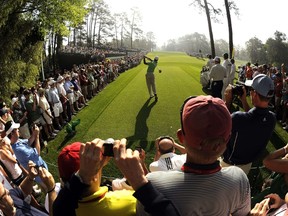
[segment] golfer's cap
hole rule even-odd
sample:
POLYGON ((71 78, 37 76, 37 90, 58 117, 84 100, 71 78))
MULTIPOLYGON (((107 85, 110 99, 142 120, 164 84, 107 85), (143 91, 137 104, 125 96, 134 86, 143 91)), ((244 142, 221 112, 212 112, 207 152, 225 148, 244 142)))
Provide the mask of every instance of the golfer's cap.
POLYGON ((20 127, 20 124, 18 123, 13 122, 15 121, 10 121, 6 122, 5 126, 6 136, 7 136, 15 129, 16 129, 20 127))
POLYGON ((159 57, 157 56, 155 56, 154 60, 157 61, 158 61, 159 57))
POLYGON ((273 97, 274 93, 274 84, 271 78, 270 78, 264 74, 259 74, 256 76, 251 80, 247 80, 245 83, 245 85, 251 87, 259 94, 265 97, 269 98, 273 97))
POLYGON ((207 139, 212 139, 221 138, 227 143, 229 139, 231 131, 232 125, 232 121, 231 116, 223 100, 219 98, 215 98, 211 96, 199 96, 189 99, 183 104, 182 119, 182 128, 186 143, 191 146, 196 148, 200 146, 203 141, 207 139))

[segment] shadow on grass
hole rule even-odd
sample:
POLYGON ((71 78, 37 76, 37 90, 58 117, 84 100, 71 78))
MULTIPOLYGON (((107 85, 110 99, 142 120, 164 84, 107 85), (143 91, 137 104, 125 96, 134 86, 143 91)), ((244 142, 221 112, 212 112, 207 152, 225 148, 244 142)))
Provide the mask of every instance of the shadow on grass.
POLYGON ((127 137, 127 147, 131 147, 135 142, 139 141, 139 145, 145 150, 148 145, 148 143, 147 138, 149 129, 147 125, 147 120, 153 107, 157 102, 155 100, 151 103, 150 104, 151 98, 149 98, 144 104, 140 110, 139 111, 136 117, 135 129, 134 130, 134 135, 127 137))
POLYGON ((62 149, 62 147, 63 147, 75 136, 76 132, 75 133, 71 133, 66 135, 64 139, 58 147, 57 149, 58 151, 62 149))

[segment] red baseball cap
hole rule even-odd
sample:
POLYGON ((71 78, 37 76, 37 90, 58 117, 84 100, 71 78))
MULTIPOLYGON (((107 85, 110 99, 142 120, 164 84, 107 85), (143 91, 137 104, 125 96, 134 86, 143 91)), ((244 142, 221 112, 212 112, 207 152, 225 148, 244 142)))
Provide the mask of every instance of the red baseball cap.
POLYGON ((64 182, 69 180, 73 174, 74 173, 79 170, 80 164, 80 159, 79 155, 81 144, 80 142, 75 142, 63 148, 58 157, 58 165, 59 175, 64 182))
POLYGON ((182 117, 182 129, 187 144, 197 148, 201 144, 203 140, 211 138, 224 138, 224 140, 228 142, 231 133, 232 125, 232 121, 231 116, 223 100, 219 98, 215 98, 211 96, 198 96, 188 100, 183 106, 182 117))

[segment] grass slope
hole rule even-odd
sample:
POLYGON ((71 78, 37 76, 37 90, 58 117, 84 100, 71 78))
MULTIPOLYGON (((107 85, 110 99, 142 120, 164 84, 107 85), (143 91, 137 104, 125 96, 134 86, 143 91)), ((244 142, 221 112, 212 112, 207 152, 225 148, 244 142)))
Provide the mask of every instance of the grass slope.
MULTIPOLYGON (((146 85, 145 76, 147 65, 142 64, 121 74, 116 81, 112 82, 101 92, 89 102, 89 106, 84 109, 75 116, 74 119, 80 119, 81 123, 76 127, 77 131, 74 137, 67 138, 65 130, 61 131, 55 140, 49 142, 49 152, 42 157, 49 163, 49 168, 57 181, 58 176, 57 163, 57 157, 60 150, 67 144, 77 141, 83 142, 90 141, 97 137, 104 139, 111 137, 115 139, 127 138, 128 144, 131 148, 141 145, 146 151, 146 158, 147 164, 153 160, 154 154, 154 141, 158 136, 165 135, 170 135, 176 139, 176 130, 180 128, 179 113, 182 103, 188 96, 205 94, 199 81, 200 77, 200 70, 207 60, 194 58, 189 56, 184 53, 172 52, 156 52, 149 55, 152 58, 158 54, 159 58, 158 67, 162 69, 162 73, 155 72, 157 93, 159 97, 158 103, 154 101, 154 98, 150 100, 146 85)), ((268 151, 274 150, 276 146, 283 146, 283 140, 287 140, 287 134, 279 126, 272 138, 272 143, 269 144, 268 151)), ((118 177, 120 174, 111 161, 104 170, 103 174, 107 176, 118 177)))

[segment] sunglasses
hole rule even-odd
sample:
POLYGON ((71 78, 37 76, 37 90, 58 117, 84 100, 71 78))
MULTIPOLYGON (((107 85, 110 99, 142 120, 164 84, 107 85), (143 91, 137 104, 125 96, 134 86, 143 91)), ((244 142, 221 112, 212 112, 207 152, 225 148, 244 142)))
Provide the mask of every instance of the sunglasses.
POLYGON ((180 115, 181 129, 184 136, 185 134, 183 124, 183 118, 182 120, 183 110, 187 102, 192 99, 198 97, 196 96, 189 96, 189 97, 185 99, 182 106, 181 107, 180 111, 180 115))

